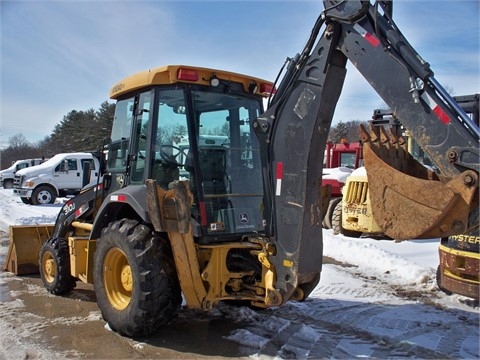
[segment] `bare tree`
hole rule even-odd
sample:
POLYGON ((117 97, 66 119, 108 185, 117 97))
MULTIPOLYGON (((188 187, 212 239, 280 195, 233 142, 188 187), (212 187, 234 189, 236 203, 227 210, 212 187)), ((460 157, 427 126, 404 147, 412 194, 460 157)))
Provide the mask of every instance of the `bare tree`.
POLYGON ((343 141, 346 141, 350 143, 359 142, 360 136, 360 124, 366 125, 367 123, 366 121, 352 120, 353 121, 343 122, 341 121, 335 125, 336 126, 331 127, 329 135, 329 140, 335 143, 339 143, 343 141))

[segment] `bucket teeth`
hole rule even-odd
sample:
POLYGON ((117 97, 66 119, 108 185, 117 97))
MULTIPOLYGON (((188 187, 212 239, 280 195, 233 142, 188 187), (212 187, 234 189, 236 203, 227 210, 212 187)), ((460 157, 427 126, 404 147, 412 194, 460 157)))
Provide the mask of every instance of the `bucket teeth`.
POLYGON ((384 233, 392 238, 399 240, 421 238, 430 238, 443 237, 462 232, 466 226, 475 188, 466 186, 462 179, 466 176, 473 178, 478 178, 477 174, 470 172, 461 175, 454 179, 447 179, 430 170, 417 161, 408 151, 408 142, 399 134, 398 127, 387 128, 370 124, 368 132, 364 126, 360 126, 360 137, 363 143, 364 163, 367 171, 369 196, 374 219, 384 233))
POLYGON ((371 134, 369 133, 363 124, 360 124, 360 136, 359 136, 362 143, 373 142, 371 134))
MULTIPOLYGON (((380 135, 380 139, 381 143, 388 146, 389 145, 389 141, 390 139, 388 134, 387 133, 387 132, 383 126, 380 126, 379 129, 380 135)), ((370 126, 373 127, 373 125, 370 126)))

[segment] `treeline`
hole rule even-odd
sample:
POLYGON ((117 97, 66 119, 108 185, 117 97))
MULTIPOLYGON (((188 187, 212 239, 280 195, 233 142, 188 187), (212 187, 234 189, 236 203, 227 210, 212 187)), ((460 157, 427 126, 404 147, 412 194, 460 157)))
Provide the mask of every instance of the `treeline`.
POLYGON ((345 122, 339 121, 336 125, 331 127, 329 134, 328 140, 334 143, 340 143, 344 139, 349 143, 355 142, 359 142, 360 136, 360 124, 362 124, 368 128, 368 122, 366 121, 353 120, 345 122))
POLYGON ((59 153, 69 152, 98 151, 104 138, 110 136, 114 115, 115 104, 104 101, 97 110, 91 109, 83 111, 72 110, 55 126, 51 134, 39 142, 33 143, 27 140, 23 134, 17 134, 10 138, 8 147, 0 151, 1 169, 5 169, 11 165, 13 161, 31 158, 49 158, 59 153))
MULTIPOLYGON (((0 151, 1 169, 5 169, 11 165, 13 161, 31 158, 49 158, 59 153, 70 152, 95 151, 99 149, 104 138, 110 136, 111 129, 113 121, 115 105, 106 101, 96 110, 92 109, 83 111, 73 110, 63 117, 62 121, 55 126, 51 134, 44 139, 36 143, 32 143, 27 140, 23 134, 18 134, 10 138, 8 147, 0 151)), ((329 140, 339 144, 344 138, 348 142, 359 142, 359 124, 367 122, 356 121, 340 122, 331 128, 329 135, 329 140)))

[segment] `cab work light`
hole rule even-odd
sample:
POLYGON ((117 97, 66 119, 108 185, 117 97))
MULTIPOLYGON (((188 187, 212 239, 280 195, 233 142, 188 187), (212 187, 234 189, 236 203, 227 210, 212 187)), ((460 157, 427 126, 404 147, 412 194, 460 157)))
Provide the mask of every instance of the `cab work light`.
POLYGON ((260 92, 263 93, 271 94, 275 93, 275 90, 273 85, 272 84, 262 83, 260 85, 260 92))
POLYGON ((183 68, 179 68, 177 74, 177 78, 178 80, 191 81, 198 81, 198 72, 195 70, 183 68))

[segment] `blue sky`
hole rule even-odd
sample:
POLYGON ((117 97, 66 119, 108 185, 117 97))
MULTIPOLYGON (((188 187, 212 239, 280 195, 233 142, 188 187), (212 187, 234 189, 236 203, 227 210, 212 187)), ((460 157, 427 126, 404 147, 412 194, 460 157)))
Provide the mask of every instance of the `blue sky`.
MULTIPOLYGON (((55 126, 71 110, 97 109, 108 97, 110 87, 124 77, 139 71, 168 64, 187 64, 217 68, 248 74, 273 81, 286 57, 292 56, 303 48, 317 17, 323 9, 323 1, 30 1, 10 1, 0 0, 1 48, 0 146, 5 146, 13 135, 21 133, 30 141, 35 142, 49 135, 55 126)), ((403 33, 423 58, 430 63, 437 80, 458 95, 480 92, 479 56, 479 1, 430 1, 396 0, 394 4, 394 19, 403 33)), ((333 122, 370 119, 374 108, 382 107, 382 101, 352 66, 348 66, 349 71, 333 122)))

